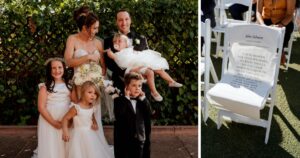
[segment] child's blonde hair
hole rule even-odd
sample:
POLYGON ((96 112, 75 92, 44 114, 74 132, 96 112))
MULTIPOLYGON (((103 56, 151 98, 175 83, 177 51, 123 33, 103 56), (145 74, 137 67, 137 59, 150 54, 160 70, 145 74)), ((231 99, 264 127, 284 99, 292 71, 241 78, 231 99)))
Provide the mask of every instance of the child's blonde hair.
POLYGON ((129 41, 128 37, 123 34, 119 33, 115 33, 113 39, 113 43, 114 43, 118 40, 116 39, 123 38, 126 42, 128 48, 129 45, 129 41))
POLYGON ((95 102, 96 104, 100 102, 100 91, 99 89, 94 82, 90 81, 85 81, 81 86, 81 98, 83 97, 85 92, 89 87, 93 87, 95 89, 96 95, 97 96, 95 102))

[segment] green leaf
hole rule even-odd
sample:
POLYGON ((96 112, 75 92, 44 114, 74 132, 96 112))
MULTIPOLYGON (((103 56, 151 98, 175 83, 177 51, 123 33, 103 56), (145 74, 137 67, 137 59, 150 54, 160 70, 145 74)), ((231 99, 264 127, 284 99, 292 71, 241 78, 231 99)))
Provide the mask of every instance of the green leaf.
POLYGON ((1 85, 0 83, 0 92, 3 92, 4 90, 4 85, 1 85))
POLYGON ((26 99, 24 98, 20 98, 22 99, 18 99, 17 102, 17 103, 22 104, 26 102, 26 99))
POLYGON ((16 91, 17 90, 17 86, 14 85, 11 87, 12 91, 16 91))
POLYGON ((191 90, 194 90, 192 91, 198 90, 198 86, 196 84, 192 84, 191 86, 191 90))

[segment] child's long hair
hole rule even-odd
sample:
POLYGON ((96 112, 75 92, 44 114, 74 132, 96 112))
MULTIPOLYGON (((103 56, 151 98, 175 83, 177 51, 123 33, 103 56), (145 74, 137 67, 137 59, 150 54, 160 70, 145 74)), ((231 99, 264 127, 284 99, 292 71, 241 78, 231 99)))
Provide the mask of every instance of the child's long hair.
POLYGON ((100 91, 99 89, 94 82, 90 81, 85 81, 81 86, 81 93, 80 91, 81 98, 83 97, 85 92, 89 87, 93 87, 95 89, 96 95, 97 96, 95 101, 95 105, 96 104, 100 102, 100 91))
POLYGON ((52 61, 60 61, 62 63, 64 71, 62 78, 65 83, 67 88, 68 88, 70 91, 72 87, 69 81, 69 79, 67 73, 66 66, 64 60, 61 58, 57 58, 57 57, 55 58, 50 58, 45 62, 46 66, 46 80, 45 84, 48 92, 52 93, 54 92, 55 82, 55 81, 52 75, 51 74, 52 69, 51 64, 52 66, 52 61))

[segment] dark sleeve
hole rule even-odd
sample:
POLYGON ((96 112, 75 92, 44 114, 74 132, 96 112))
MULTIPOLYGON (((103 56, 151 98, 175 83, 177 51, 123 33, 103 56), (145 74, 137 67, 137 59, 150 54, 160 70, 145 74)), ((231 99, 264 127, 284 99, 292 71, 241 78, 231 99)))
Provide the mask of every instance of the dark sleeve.
POLYGON ((151 111, 151 107, 149 102, 147 98, 146 98, 142 101, 143 109, 143 113, 145 124, 146 140, 149 135, 150 135, 151 131, 151 116, 152 112, 151 111))
MULTIPOLYGON (((123 77, 125 73, 125 68, 124 70, 119 67, 115 62, 115 61, 108 57, 107 53, 105 53, 104 56, 105 63, 108 69, 112 71, 114 73, 119 74, 117 75, 123 77)), ((104 48, 105 50, 110 48, 114 53, 115 51, 115 49, 113 47, 113 37, 109 37, 104 40, 104 48)))
POLYGON ((114 150, 115 158, 128 158, 128 148, 127 150, 128 145, 126 144, 128 141, 126 138, 128 137, 126 129, 126 122, 124 118, 126 117, 125 114, 126 113, 124 103, 124 99, 123 97, 119 97, 114 100, 114 112, 115 116, 114 129, 114 150))
POLYGON ((151 117, 151 108, 149 100, 146 98, 142 101, 142 102, 144 106, 144 112, 146 115, 145 116, 149 118, 151 117))
POLYGON ((151 107, 149 102, 146 97, 146 99, 144 101, 143 99, 144 110, 145 132, 145 137, 146 137, 144 145, 143 154, 143 158, 150 158, 151 148, 151 107))

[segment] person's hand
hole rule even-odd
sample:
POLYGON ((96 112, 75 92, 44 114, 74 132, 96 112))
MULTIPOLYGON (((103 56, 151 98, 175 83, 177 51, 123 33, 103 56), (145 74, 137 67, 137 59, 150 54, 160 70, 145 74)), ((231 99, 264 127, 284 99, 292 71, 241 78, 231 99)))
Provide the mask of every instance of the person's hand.
POLYGON ((67 132, 63 132, 62 137, 62 139, 66 142, 68 142, 70 139, 69 133, 67 132))
POLYGON ((140 97, 146 96, 145 95, 145 94, 141 89, 139 96, 140 97))
POLYGON ((107 52, 108 56, 111 56, 113 53, 111 49, 110 48, 107 52))
POLYGON ((103 53, 107 53, 112 52, 111 48, 109 48, 105 50, 104 49, 103 53))
POLYGON ((280 28, 285 27, 282 23, 281 23, 279 23, 273 26, 278 27, 280 28))
POLYGON ((95 123, 93 123, 91 127, 91 129, 95 130, 95 131, 99 129, 98 125, 95 123))
POLYGON ((130 91, 126 89, 128 88, 126 86, 124 92, 125 92, 125 96, 129 96, 128 97, 130 96, 130 91))
POLYGON ((113 59, 113 56, 114 54, 111 49, 108 49, 106 52, 109 58, 113 59))
POLYGON ((53 124, 52 123, 53 127, 55 127, 57 129, 61 129, 62 127, 62 123, 59 121, 55 120, 53 124))

